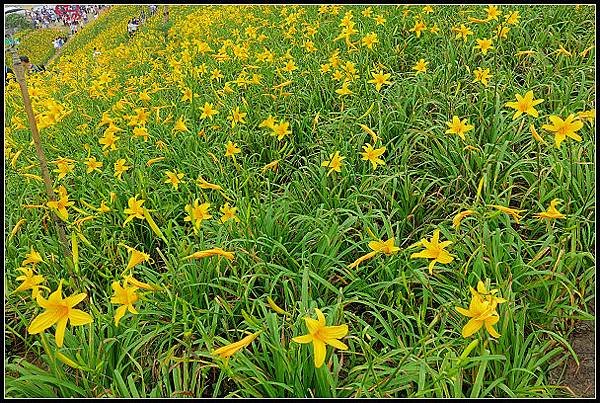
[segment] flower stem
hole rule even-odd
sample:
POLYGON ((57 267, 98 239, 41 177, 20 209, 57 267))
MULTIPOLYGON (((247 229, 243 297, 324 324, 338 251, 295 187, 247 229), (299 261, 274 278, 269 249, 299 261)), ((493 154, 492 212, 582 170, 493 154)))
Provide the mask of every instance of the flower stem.
POLYGON ((538 187, 538 200, 541 200, 541 170, 540 159, 541 147, 539 143, 537 145, 538 151, 537 155, 537 159, 538 187))
POLYGON ((57 374, 56 367, 56 362, 55 358, 50 349, 48 344, 45 332, 42 332, 40 335, 42 343, 44 350, 49 358, 51 363, 51 368, 53 372, 53 373, 57 374))
MULTIPOLYGON (((570 196, 570 191, 572 187, 573 179, 573 164, 574 166, 573 157, 573 153, 572 146, 570 143, 568 148, 569 152, 569 159, 570 163, 569 174, 570 178, 569 179, 568 193, 570 196)), ((570 204, 570 199, 569 202, 570 204)))

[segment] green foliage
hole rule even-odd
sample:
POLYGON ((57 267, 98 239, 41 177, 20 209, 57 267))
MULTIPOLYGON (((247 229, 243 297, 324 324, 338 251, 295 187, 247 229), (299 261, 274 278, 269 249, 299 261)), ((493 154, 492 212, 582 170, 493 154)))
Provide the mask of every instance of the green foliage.
POLYGON ((161 9, 130 38, 126 35, 126 21, 139 13, 138 6, 114 6, 72 38, 49 72, 30 79, 29 85, 62 104, 69 111, 60 122, 40 131, 49 162, 63 157, 75 159, 74 171, 52 185, 65 185, 73 202, 66 231, 82 234, 88 242, 79 242, 79 275, 71 277, 47 209, 36 207, 48 201, 42 182, 22 175, 39 173, 28 129, 17 129, 13 117, 27 122, 16 87, 7 89, 6 232, 6 395, 13 397, 546 397, 568 395, 568 390, 550 381, 550 371, 576 355, 568 341, 574 320, 594 320, 588 305, 595 295, 595 179, 593 123, 585 122, 580 143, 569 138, 556 150, 552 133, 541 129, 551 115, 563 116, 595 108, 595 54, 581 55, 593 43, 594 9, 586 6, 502 6, 503 16, 517 9, 521 16, 503 41, 495 36, 496 23, 468 23, 474 33, 467 42, 455 38, 451 28, 486 14, 483 6, 435 6, 433 14, 422 14, 422 6, 411 6, 407 17, 402 6, 372 6, 374 15, 386 15, 384 26, 360 14, 367 6, 341 6, 338 15, 320 14, 318 6, 277 7, 171 6, 167 41, 161 9), (52 291, 65 278, 65 295, 85 291, 89 297, 77 307, 93 315, 93 324, 67 328, 63 348, 55 348, 53 326, 43 336, 26 334, 32 319, 41 311, 27 293, 11 293, 18 285, 16 270, 33 245, 45 260, 37 266, 52 291), (128 313, 115 327, 111 283, 120 279, 129 257, 121 242, 149 254, 152 260, 134 267, 135 278, 162 286, 162 291, 142 293, 135 315, 128 313), (454 309, 467 306, 478 280, 485 281, 509 302, 499 305, 498 340, 482 330, 466 340, 460 333, 468 319, 454 309), (312 346, 290 341, 307 332, 304 317, 315 317, 314 307, 323 310, 329 325, 348 324, 347 351, 328 349, 324 367, 314 369, 312 346), (455 261, 437 265, 429 276, 426 259, 411 259, 415 243, 430 236, 438 228, 455 261), (341 99, 335 91, 343 84, 318 71, 338 48, 341 60, 355 63, 360 77, 349 85, 354 94, 341 99), (352 9, 359 32, 352 41, 377 31, 379 43, 371 50, 358 44, 355 52, 339 39, 341 18, 352 9), (530 90, 545 101, 537 107, 541 117, 522 116, 514 121, 505 103, 530 90), (369 251, 370 232, 384 240, 394 237, 401 250, 392 256, 381 254, 350 270, 347 265, 369 251), (366 124, 380 136, 386 164, 374 170, 358 153, 371 138, 357 124, 366 124), (129 197, 142 198, 165 238, 156 236, 146 220, 135 219, 123 227, 129 197), (183 208, 196 199, 211 203, 210 218, 195 234, 183 208), (104 153, 99 140, 107 127, 99 125, 104 111, 117 120, 118 149, 104 153), (290 122, 293 134, 280 142, 258 125, 270 115, 290 122), (262 329, 256 340, 225 362, 210 352, 262 329), (230 59, 221 63, 214 57, 226 40, 250 43, 250 59, 243 61, 226 48, 230 59), (148 112, 149 142, 133 136, 129 120, 141 106, 148 112), (189 261, 183 257, 214 246, 236 252, 233 262, 217 256, 189 261), (444 133, 454 114, 475 125, 465 139, 444 133), (556 197, 566 218, 547 223, 535 217, 556 197), (343 157, 342 172, 329 175, 321 163, 337 150, 343 157), (390 71, 392 84, 375 91, 370 71, 390 71), (418 18, 441 28, 439 33, 424 32, 419 39, 410 30, 418 18), (314 54, 304 50, 305 24, 317 24, 314 54), (218 221, 225 201, 238 208, 239 223, 218 221), (492 203, 526 210, 520 223, 491 207, 492 203), (286 37, 286 17, 303 8, 296 34, 286 37), (485 56, 475 49, 475 38, 494 37, 494 48, 485 56), (241 71, 261 73, 261 85, 239 85, 241 71), (473 81, 474 68, 491 68, 490 86, 473 81), (186 173, 177 191, 166 182, 166 170, 186 173), (246 123, 233 126, 226 116, 237 107, 247 113, 246 123), (131 167, 120 182, 114 175, 114 163, 123 157, 131 167), (213 121, 199 119, 205 102, 212 102, 219 111, 213 121), (265 40, 247 40, 246 27, 261 25, 265 40), (85 161, 91 155, 104 163, 99 172, 86 173, 85 161), (235 161, 223 155, 229 139, 242 148, 235 161), (451 223, 457 211, 475 210, 456 230, 451 223), (277 55, 273 65, 255 60, 265 47, 277 55), (293 72, 275 71, 284 66, 288 49, 299 69, 293 72), (415 75, 412 67, 421 57, 429 62, 426 74, 415 75), (194 182, 199 175, 224 190, 202 189, 194 182), (173 125, 182 116, 190 132, 173 133, 173 125), (96 96, 91 89, 105 73, 109 81, 96 96), (547 144, 536 143, 528 129, 533 123, 547 144), (268 296, 290 315, 278 315, 267 304, 268 296), (183 88, 190 88, 197 97, 181 102, 183 88), (273 160, 280 160, 277 172, 261 169, 273 160), (219 82, 209 77, 217 67, 225 77, 219 82), (105 214, 95 210, 103 200, 112 209, 105 214), (27 220, 14 236, 8 235, 20 219, 27 220), (214 51, 195 51, 203 39, 214 51), (138 100, 141 91, 149 92, 149 104, 138 100), (96 60, 91 56, 94 46, 103 52, 96 60), (182 62, 185 49, 192 55, 190 62, 182 62), (181 62, 181 81, 173 70, 181 62), (572 56, 555 52, 562 45, 572 56), (94 218, 76 225, 75 220, 89 216, 94 218), (194 72, 204 62, 207 73, 194 72), (165 158, 147 167, 148 159, 165 158), (234 92, 222 91, 227 81, 234 92), (528 49, 533 55, 514 56, 528 49), (291 80, 282 90, 272 88, 291 80))
POLYGON ((16 31, 29 29, 33 28, 33 23, 23 15, 15 13, 11 13, 5 16, 5 29, 14 30, 16 31))

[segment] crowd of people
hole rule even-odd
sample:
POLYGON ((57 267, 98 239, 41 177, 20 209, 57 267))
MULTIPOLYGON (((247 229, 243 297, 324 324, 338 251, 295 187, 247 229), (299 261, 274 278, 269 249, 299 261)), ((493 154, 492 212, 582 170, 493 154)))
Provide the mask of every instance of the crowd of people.
POLYGON ((75 33, 81 23, 86 24, 90 18, 96 19, 100 11, 110 6, 106 5, 82 5, 60 6, 52 8, 46 5, 30 10, 26 10, 26 15, 32 22, 35 28, 47 28, 54 23, 60 23, 71 28, 71 34, 75 33))
POLYGON ((42 6, 42 7, 25 11, 26 15, 33 23, 35 28, 47 28, 51 23, 55 23, 59 21, 59 18, 56 13, 53 9, 47 6, 42 6))

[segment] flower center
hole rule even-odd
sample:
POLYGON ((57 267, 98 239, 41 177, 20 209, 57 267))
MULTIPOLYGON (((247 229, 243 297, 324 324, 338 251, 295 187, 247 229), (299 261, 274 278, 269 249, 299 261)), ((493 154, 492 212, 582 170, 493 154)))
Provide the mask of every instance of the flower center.
POLYGON ((437 259, 439 256, 442 250, 439 246, 433 246, 428 250, 433 254, 435 254, 435 257, 433 258, 437 259))
POLYGON ((323 342, 325 341, 325 336, 322 331, 325 328, 321 327, 313 335, 313 337, 323 342))
POLYGON ((70 309, 67 305, 60 304, 56 306, 57 314, 58 312, 62 319, 62 317, 68 316, 70 309))
POLYGON ((519 110, 522 112, 526 112, 529 108, 530 107, 530 103, 528 102, 520 102, 518 106, 519 106, 519 110))

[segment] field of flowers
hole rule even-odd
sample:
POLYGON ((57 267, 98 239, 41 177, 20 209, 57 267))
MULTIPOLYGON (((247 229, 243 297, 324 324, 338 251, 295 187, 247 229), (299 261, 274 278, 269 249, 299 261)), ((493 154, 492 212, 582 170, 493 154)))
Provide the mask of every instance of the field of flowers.
MULTIPOLYGON (((59 36, 66 36, 69 30, 65 27, 59 27, 57 28, 51 28, 20 31, 14 36, 20 40, 19 49, 19 54, 28 56, 33 64, 40 65, 45 65, 51 58, 55 52, 53 45, 53 41, 59 36)), ((10 52, 5 51, 6 64, 12 68, 12 56, 10 52)))
POLYGON ((566 361, 578 359, 568 339, 579 322, 594 321, 595 275, 595 77, 594 6, 170 6, 167 22, 162 7, 129 38, 126 21, 138 15, 142 6, 114 6, 78 32, 44 73, 28 75, 27 81, 57 200, 48 200, 18 84, 7 85, 5 96, 5 370, 6 396, 21 397, 542 397, 571 395, 561 378, 566 361), (69 244, 63 248, 52 216, 65 228, 69 244))

